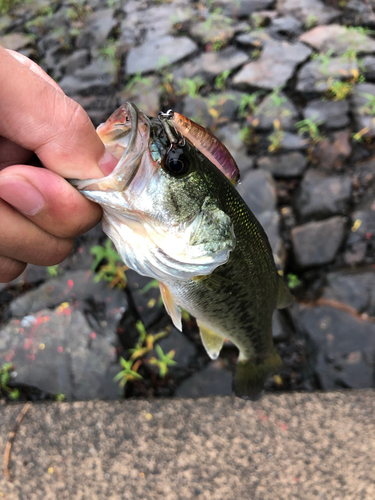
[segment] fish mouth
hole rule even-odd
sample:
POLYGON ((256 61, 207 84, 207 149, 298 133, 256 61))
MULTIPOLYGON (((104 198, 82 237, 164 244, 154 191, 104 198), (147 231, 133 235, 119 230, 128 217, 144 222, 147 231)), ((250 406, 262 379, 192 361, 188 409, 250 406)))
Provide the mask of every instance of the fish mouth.
POLYGON ((147 148, 150 135, 150 119, 143 113, 132 103, 127 102, 116 110, 106 122, 98 127, 98 134, 106 147, 110 152, 117 151, 115 155, 119 160, 115 168, 108 176, 101 179, 70 180, 71 183, 81 191, 126 191, 132 182, 140 167, 143 155, 147 148))

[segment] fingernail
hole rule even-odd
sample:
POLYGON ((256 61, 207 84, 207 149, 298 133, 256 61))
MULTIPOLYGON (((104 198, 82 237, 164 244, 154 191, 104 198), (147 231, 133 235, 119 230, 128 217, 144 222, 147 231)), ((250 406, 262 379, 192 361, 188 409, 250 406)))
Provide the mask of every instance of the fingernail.
POLYGON ((114 169, 118 162, 118 159, 113 155, 106 149, 105 148, 105 152, 103 156, 99 162, 99 165, 102 171, 105 175, 109 175, 114 169))
POLYGON ((0 198, 11 205, 19 211, 27 215, 33 216, 40 212, 44 205, 45 201, 42 195, 34 186, 22 178, 16 176, 4 175, 0 177, 0 198))

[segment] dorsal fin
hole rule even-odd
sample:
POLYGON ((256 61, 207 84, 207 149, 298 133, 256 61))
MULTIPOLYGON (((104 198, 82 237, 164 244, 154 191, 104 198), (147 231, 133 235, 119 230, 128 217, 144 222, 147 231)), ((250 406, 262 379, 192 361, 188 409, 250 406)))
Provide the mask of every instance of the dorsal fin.
POLYGON ((234 159, 223 143, 210 132, 203 127, 186 117, 178 113, 174 112, 172 117, 168 119, 174 126, 178 132, 186 138, 224 174, 234 185, 239 180, 240 172, 234 159))

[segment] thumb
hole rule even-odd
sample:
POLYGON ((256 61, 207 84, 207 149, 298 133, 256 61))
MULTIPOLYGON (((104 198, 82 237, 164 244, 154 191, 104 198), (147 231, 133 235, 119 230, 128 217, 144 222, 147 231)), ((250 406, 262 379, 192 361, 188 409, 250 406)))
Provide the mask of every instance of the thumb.
POLYGON ((0 47, 0 67, 5 68, 0 73, 0 100, 2 112, 2 118, 0 122, 0 135, 13 141, 25 148, 35 152, 45 167, 66 178, 97 178, 107 174, 112 171, 117 161, 105 148, 87 114, 80 105, 65 95, 55 84, 51 84, 47 75, 41 76, 42 69, 33 64, 24 64, 25 61, 0 47))

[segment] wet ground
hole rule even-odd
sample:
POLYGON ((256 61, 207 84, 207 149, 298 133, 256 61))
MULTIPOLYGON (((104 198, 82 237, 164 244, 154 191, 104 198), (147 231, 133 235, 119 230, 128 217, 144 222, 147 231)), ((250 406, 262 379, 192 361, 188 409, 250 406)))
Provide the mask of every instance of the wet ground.
MULTIPOLYGON (((0 18, 0 45, 20 51, 35 60, 57 81, 68 95, 80 102, 96 125, 105 120, 124 100, 132 101, 150 115, 172 108, 208 127, 229 147, 241 170, 239 191, 263 225, 295 299, 292 307, 275 313, 273 335, 285 367, 267 382, 268 391, 283 391, 373 387, 375 383, 375 38, 374 5, 372 1, 260 0, 197 2, 110 1, 52 2, 43 0, 25 2, 0 18)), ((183 334, 173 328, 159 300, 159 292, 149 280, 126 270, 127 286, 119 262, 102 278, 110 261, 108 252, 95 264, 99 246, 105 245, 106 237, 98 226, 77 240, 72 255, 56 268, 29 267, 17 281, 0 287, 0 364, 10 375, 0 388, 3 396, 27 398, 112 399, 119 396, 119 382, 112 379, 122 370, 118 358, 129 359, 133 347, 146 348, 140 340, 145 330, 149 343, 135 367, 142 380, 126 378, 125 395, 139 397, 168 396, 182 397, 229 393, 238 351, 227 343, 218 361, 210 362, 201 344, 194 319, 185 315, 183 334), (155 347, 158 341, 165 355, 173 351, 176 365, 168 366, 168 376, 160 377, 160 357, 155 347), (149 337, 163 332, 163 340, 149 337)))

